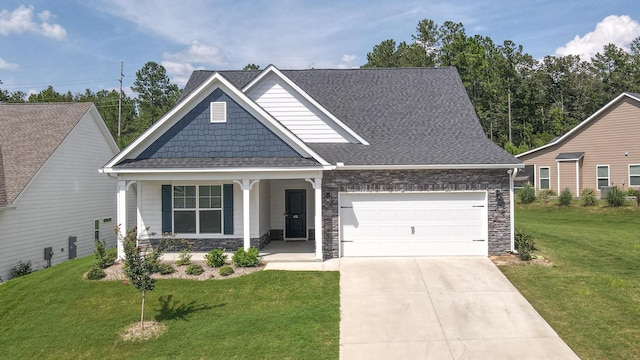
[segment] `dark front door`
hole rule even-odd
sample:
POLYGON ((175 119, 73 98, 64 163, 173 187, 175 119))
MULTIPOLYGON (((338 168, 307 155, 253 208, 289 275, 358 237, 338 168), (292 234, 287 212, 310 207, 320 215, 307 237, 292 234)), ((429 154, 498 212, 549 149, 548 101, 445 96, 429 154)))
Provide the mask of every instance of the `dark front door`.
POLYGON ((306 239, 307 235, 306 222, 306 189, 285 189, 285 239, 298 239, 302 238, 306 239))

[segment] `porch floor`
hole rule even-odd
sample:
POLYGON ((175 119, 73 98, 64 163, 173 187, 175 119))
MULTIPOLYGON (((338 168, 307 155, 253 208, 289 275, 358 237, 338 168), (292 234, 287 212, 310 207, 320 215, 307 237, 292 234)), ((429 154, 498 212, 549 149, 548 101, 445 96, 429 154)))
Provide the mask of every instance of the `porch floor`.
POLYGON ((309 241, 289 241, 275 240, 268 243, 260 252, 263 262, 267 263, 272 262, 307 262, 305 261, 313 262, 317 261, 315 258, 315 241, 307 240, 309 241))

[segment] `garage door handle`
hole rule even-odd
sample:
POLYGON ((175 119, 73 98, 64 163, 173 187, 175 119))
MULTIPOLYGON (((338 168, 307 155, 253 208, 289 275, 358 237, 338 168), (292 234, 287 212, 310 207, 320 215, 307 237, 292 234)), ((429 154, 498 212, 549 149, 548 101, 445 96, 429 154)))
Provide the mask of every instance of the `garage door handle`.
POLYGON ((473 205, 472 207, 476 208, 477 207, 482 208, 485 206, 483 205, 473 205))
POLYGON ((353 242, 355 241, 349 240, 343 240, 340 242, 353 242))
POLYGON ((483 242, 486 240, 482 239, 475 239, 471 241, 475 242, 483 242))

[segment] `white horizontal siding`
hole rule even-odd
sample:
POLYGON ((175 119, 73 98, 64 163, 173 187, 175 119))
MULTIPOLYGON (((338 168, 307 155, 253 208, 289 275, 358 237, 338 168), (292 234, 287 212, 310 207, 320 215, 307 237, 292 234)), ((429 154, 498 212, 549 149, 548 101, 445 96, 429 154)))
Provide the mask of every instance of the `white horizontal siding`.
POLYGON ((100 130, 95 120, 88 113, 79 122, 19 196, 14 204, 17 208, 0 211, 0 275, 4 280, 8 279, 10 270, 19 261, 31 261, 33 269, 41 269, 46 263, 44 259, 44 247, 53 247, 52 265, 69 259, 68 240, 69 236, 77 236, 77 256, 82 257, 91 254, 94 248, 94 220, 100 219, 100 237, 111 246, 115 246, 115 235, 113 230, 116 220, 115 194, 117 181, 113 178, 100 173, 96 170, 115 155, 100 130), (111 222, 102 222, 107 218, 112 218, 111 222))
POLYGON ((275 76, 268 76, 257 86, 250 91, 247 95, 251 98, 302 140, 309 143, 345 143, 350 141, 348 136, 328 117, 316 108, 308 101, 294 91, 283 81, 275 76))

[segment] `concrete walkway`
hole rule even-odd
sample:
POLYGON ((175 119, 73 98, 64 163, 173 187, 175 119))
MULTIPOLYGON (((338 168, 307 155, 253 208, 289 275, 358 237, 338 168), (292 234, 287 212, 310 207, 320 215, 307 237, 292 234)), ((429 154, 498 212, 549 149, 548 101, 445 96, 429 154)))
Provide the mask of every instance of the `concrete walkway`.
POLYGON ((342 258, 339 265, 341 274, 340 287, 341 308, 340 335, 340 358, 345 360, 364 359, 484 359, 579 359, 576 355, 512 285, 488 258, 342 258))

